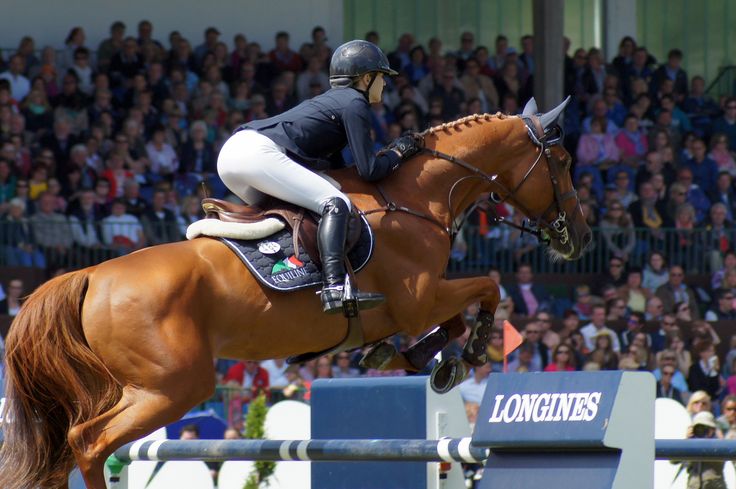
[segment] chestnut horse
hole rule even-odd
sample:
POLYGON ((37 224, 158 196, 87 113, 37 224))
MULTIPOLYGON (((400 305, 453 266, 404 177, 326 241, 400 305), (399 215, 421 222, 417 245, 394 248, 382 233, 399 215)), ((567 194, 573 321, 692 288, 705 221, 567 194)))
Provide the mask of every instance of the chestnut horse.
MULTIPOLYGON (((287 293, 266 289, 253 278, 229 249, 217 240, 204 238, 152 247, 53 279, 32 293, 13 323, 6 342, 7 374, 5 440, 0 457, 0 487, 5 489, 66 487, 68 474, 76 461, 89 489, 105 489, 103 464, 115 449, 172 422, 213 395, 215 387, 214 357, 262 360, 326 349, 341 342, 347 328, 344 317, 324 315, 313 289, 287 293)), ((535 114, 536 106, 526 107, 524 116, 484 115, 471 116, 424 132, 425 151, 405 163, 378 186, 360 180, 352 168, 331 173, 360 210, 371 210, 384 206, 382 194, 412 212, 388 211, 368 214, 377 239, 373 259, 358 276, 361 287, 386 294, 384 305, 361 314, 366 344, 372 344, 400 332, 416 335, 439 323, 452 337, 465 331, 458 318, 466 306, 478 301, 491 316, 499 301, 499 289, 489 277, 446 279, 454 223, 482 193, 492 191, 546 227, 554 254, 569 260, 580 256, 591 237, 570 179, 570 156, 554 139, 557 118, 564 104, 548 114, 535 114)), ((392 367, 406 361, 398 354, 386 364, 392 367)))

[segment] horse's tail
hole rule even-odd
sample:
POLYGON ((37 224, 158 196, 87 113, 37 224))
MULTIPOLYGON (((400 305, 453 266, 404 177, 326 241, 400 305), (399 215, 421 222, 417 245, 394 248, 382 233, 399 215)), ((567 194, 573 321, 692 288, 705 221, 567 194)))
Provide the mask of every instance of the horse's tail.
POLYGON ((121 395, 121 389, 102 362, 91 350, 84 336, 81 320, 81 309, 88 284, 88 273, 84 270, 66 274, 44 284, 29 297, 12 324, 6 342, 6 406, 2 425, 4 440, 0 455, 0 487, 7 489, 24 489, 32 487, 65 487, 66 480, 74 464, 73 454, 66 437, 70 428, 103 413, 118 401, 121 395))

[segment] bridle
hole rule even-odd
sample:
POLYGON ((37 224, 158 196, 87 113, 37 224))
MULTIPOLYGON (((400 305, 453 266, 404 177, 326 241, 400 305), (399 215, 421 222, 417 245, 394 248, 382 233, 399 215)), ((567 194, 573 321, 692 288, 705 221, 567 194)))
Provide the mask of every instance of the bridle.
POLYGON ((461 159, 436 150, 423 147, 421 152, 450 162, 466 169, 470 174, 460 178, 453 183, 448 194, 448 207, 450 211, 450 226, 445 226, 432 216, 401 206, 389 199, 385 191, 377 184, 378 191, 386 203, 383 207, 366 211, 363 214, 399 211, 427 220, 441 228, 453 242, 466 219, 482 202, 477 202, 462 213, 459 220, 453 213, 453 196, 459 184, 472 179, 485 180, 493 189, 490 200, 495 204, 509 202, 527 216, 531 216, 530 211, 514 197, 526 182, 538 165, 544 155, 547 163, 554 193, 554 200, 543 213, 519 225, 498 215, 493 208, 489 208, 492 222, 507 225, 536 236, 541 241, 548 244, 551 239, 556 239, 563 245, 569 242, 568 220, 562 205, 568 199, 575 198, 579 205, 576 189, 562 194, 559 182, 559 165, 553 165, 551 148, 560 144, 564 138, 564 133, 561 127, 556 125, 547 129, 542 128, 538 118, 534 116, 521 116, 526 126, 530 139, 539 149, 538 155, 521 180, 511 191, 498 180, 498 174, 490 175, 461 159), (551 221, 546 220, 544 216, 556 209, 556 217, 551 221))

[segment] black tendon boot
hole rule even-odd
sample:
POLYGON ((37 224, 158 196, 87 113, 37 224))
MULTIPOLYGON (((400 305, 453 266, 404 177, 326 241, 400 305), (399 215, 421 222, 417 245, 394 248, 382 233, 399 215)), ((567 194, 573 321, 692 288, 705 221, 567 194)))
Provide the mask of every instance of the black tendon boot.
POLYGON ((462 359, 474 366, 480 366, 488 362, 487 346, 489 341, 491 330, 494 324, 494 314, 488 311, 480 310, 474 323, 472 326, 470 334, 462 354, 462 359))
MULTIPOLYGON (((345 246, 350 213, 347 205, 341 198, 331 198, 324 206, 317 234, 318 246, 322 263, 323 285, 321 296, 323 311, 329 314, 343 312, 343 299, 346 274, 345 261, 345 246)), ((384 298, 382 294, 353 291, 353 296, 360 310, 374 307, 383 302, 384 298)))

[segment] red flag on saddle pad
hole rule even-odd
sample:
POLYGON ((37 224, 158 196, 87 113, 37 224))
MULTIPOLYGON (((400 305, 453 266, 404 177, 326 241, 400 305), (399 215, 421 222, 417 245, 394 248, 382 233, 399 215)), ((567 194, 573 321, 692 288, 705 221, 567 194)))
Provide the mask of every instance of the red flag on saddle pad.
POLYGON ((503 327, 503 348, 504 362, 503 369, 504 373, 507 372, 507 357, 522 344, 524 338, 522 336, 508 320, 504 320, 503 327))

